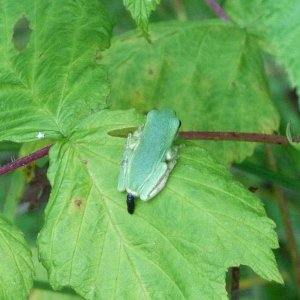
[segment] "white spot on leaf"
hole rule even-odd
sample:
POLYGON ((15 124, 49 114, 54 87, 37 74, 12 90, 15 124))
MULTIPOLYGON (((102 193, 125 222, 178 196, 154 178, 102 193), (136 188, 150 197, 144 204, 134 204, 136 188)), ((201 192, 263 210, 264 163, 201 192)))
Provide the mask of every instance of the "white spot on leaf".
POLYGON ((45 138, 45 134, 41 132, 40 132, 35 136, 39 139, 41 139, 45 138))

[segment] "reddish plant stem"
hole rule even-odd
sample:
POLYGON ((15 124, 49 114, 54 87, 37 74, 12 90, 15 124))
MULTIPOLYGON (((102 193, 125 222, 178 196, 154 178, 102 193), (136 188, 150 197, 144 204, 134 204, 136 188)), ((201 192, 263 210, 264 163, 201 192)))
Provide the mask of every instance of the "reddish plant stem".
POLYGON ((219 18, 224 20, 227 21, 229 20, 229 18, 219 4, 214 0, 206 0, 206 1, 208 5, 215 13, 219 18))
POLYGON ((232 267, 231 270, 231 300, 238 300, 239 298, 239 290, 240 272, 240 267, 232 267))
POLYGON ((32 153, 29 155, 19 159, 13 161, 1 167, 0 168, 0 175, 7 173, 18 168, 26 165, 38 159, 47 155, 51 146, 52 145, 49 145, 37 151, 32 153))
MULTIPOLYGON (((250 133, 234 132, 199 132, 187 131, 185 132, 179 132, 179 136, 184 139, 203 140, 223 140, 232 141, 255 142, 268 143, 277 144, 289 144, 288 138, 284 136, 265 134, 250 133)), ((293 142, 300 142, 300 138, 293 138, 293 142)))
MULTIPOLYGON (((252 142, 270 143, 277 144, 287 144, 289 143, 288 139, 284 136, 251 133, 231 132, 199 132, 187 131, 185 132, 180 132, 179 135, 182 139, 201 140, 220 140, 229 141, 252 142)), ((26 165, 48 154, 51 144, 29 155, 11 162, 11 163, 5 165, 0 168, 0 175, 1 175, 26 165)), ((295 142, 300 142, 300 138, 293 138, 292 141, 295 142)))

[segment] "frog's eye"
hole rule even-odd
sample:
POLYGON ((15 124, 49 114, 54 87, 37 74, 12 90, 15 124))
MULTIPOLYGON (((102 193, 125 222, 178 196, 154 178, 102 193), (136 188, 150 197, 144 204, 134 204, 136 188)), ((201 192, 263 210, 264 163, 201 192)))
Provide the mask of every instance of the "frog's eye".
POLYGON ((135 199, 133 194, 129 193, 127 195, 127 210, 129 214, 133 214, 135 206, 134 199, 135 199))

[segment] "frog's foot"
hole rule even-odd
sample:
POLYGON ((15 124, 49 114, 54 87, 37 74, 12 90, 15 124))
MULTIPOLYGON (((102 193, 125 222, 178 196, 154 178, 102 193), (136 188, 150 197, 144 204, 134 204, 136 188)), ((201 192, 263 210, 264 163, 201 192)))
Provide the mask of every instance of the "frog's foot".
POLYGON ((173 160, 176 160, 177 159, 179 155, 178 156, 179 150, 183 147, 184 147, 183 143, 182 145, 178 145, 174 146, 166 152, 166 154, 165 158, 167 162, 169 162, 173 160))

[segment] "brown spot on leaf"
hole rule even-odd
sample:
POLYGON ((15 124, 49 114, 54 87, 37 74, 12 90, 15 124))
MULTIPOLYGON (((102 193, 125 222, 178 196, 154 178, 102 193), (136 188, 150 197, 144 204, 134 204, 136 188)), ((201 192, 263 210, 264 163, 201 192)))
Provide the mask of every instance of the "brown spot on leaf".
POLYGON ((79 207, 83 204, 83 200, 79 199, 75 199, 77 200, 74 200, 74 204, 79 207))
POLYGON ((100 63, 103 58, 103 55, 99 52, 98 51, 95 55, 95 59, 94 57, 95 61, 96 64, 100 63))
POLYGON ((148 74, 151 75, 155 74, 154 73, 154 70, 151 68, 148 69, 148 74))
POLYGON ((88 164, 88 160, 83 160, 84 165, 87 165, 88 164))
POLYGON ((140 91, 137 90, 134 92, 136 97, 140 97, 141 94, 140 91))

